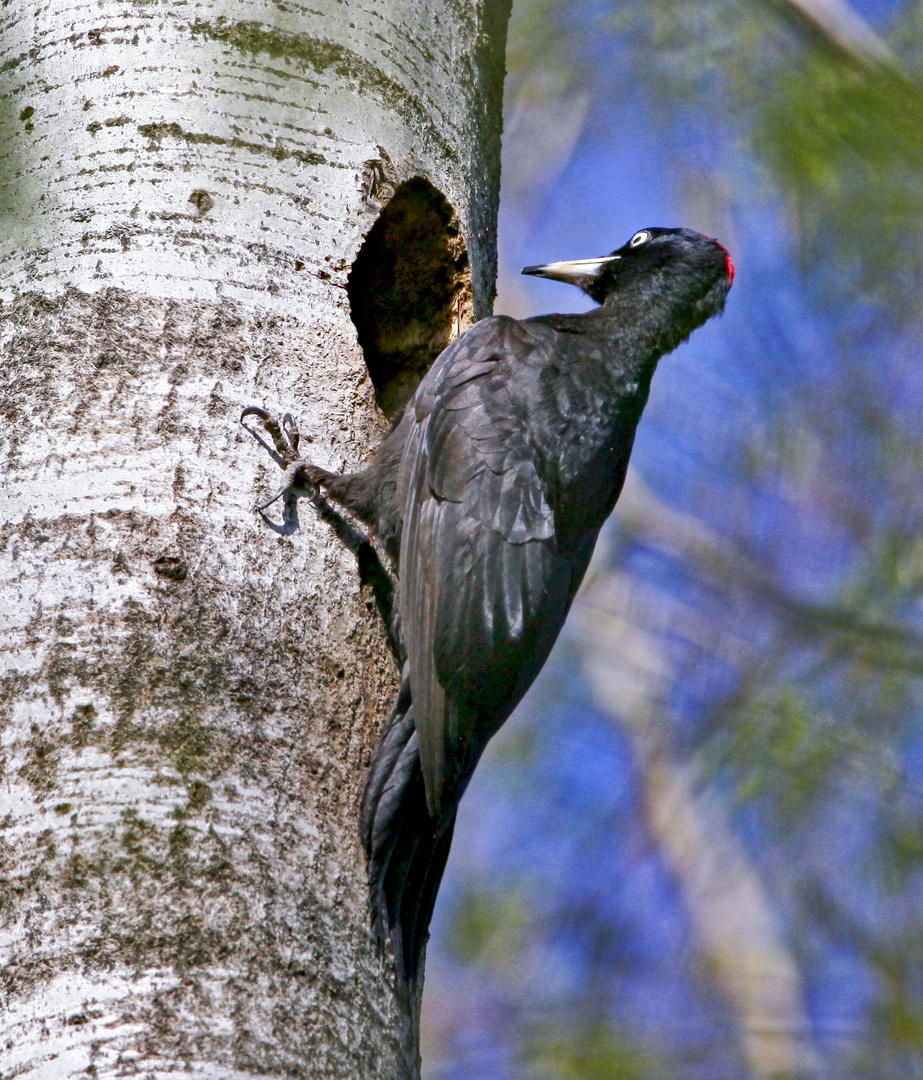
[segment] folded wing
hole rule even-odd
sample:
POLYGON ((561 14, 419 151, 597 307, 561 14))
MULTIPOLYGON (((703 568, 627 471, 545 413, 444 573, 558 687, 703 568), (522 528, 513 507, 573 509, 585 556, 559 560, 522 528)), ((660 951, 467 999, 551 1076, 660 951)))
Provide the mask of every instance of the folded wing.
POLYGON ((552 329, 531 329, 514 320, 502 317, 484 320, 441 356, 416 395, 414 425, 402 462, 398 493, 404 520, 401 544, 401 612, 406 641, 417 732, 429 813, 439 824, 448 822, 483 749, 538 673, 564 620, 576 585, 574 560, 562 556, 556 543, 554 509, 536 465, 537 456, 526 440, 527 423, 514 378, 525 379, 536 350, 546 354, 555 347, 552 329))

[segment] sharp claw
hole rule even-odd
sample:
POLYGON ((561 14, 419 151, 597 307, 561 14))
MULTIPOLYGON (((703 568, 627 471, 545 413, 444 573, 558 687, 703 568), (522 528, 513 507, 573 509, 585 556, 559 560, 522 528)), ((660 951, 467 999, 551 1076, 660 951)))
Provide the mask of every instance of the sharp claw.
POLYGON ((297 456, 300 440, 300 435, 296 420, 291 413, 286 413, 283 418, 282 425, 284 431, 289 441, 293 453, 297 456))
POLYGON ((242 413, 240 419, 241 424, 245 418, 252 415, 257 417, 263 421, 269 420, 272 415, 260 407, 252 406, 245 409, 242 413))
POLYGON ((284 475, 284 484, 267 502, 254 508, 255 512, 262 512, 280 498, 285 498, 286 502, 303 497, 314 499, 319 491, 318 486, 307 480, 302 471, 307 463, 301 461, 297 461, 288 466, 284 475))
MULTIPOLYGON (((261 421, 266 431, 271 437, 283 468, 292 463, 297 457, 298 432, 297 425, 290 413, 286 413, 281 423, 269 412, 261 407, 251 406, 242 411, 240 421, 242 425, 247 416, 255 416, 261 421), (294 444, 290 434, 292 430, 295 434, 294 444)), ((252 432, 251 428, 246 429, 252 432)))
POLYGON ((254 512, 262 513, 270 506, 289 491, 288 485, 285 485, 266 502, 260 505, 254 506, 254 512))
POLYGON ((259 419, 275 444, 275 452, 264 442, 259 433, 252 428, 246 428, 271 454, 284 470, 283 486, 267 501, 254 507, 254 511, 261 514, 280 498, 284 499, 287 508, 299 498, 308 498, 314 502, 320 494, 320 486, 333 475, 297 457, 300 439, 297 422, 291 413, 285 413, 281 421, 266 410, 257 406, 250 406, 243 411, 240 418, 241 423, 251 416, 259 419))

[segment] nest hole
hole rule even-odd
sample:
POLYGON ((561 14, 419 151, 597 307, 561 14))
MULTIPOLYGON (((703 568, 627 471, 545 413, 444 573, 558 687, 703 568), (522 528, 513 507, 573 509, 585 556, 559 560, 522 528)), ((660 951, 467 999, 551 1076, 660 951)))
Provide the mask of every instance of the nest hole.
POLYGON ((457 217, 442 193, 424 178, 414 178, 400 185, 379 216, 358 253, 346 283, 351 312, 380 408, 393 424, 397 418, 429 367, 445 346, 473 323, 473 302, 468 256, 457 217))

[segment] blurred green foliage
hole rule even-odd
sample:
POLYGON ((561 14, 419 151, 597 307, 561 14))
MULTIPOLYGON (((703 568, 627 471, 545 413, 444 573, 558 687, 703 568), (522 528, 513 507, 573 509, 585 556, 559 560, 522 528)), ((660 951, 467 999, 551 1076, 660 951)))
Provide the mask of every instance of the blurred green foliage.
POLYGON ((653 1080, 664 1075, 653 1064, 649 1058, 630 1044, 623 1033, 602 1022, 590 1023, 579 1023, 572 1028, 547 1026, 534 1032, 526 1048, 525 1058, 534 1071, 535 1079, 548 1080, 653 1080))
POLYGON ((923 228, 923 86, 919 79, 921 23, 920 6, 911 2, 894 24, 889 59, 867 55, 862 41, 852 50, 812 26, 808 32, 798 4, 774 0, 712 0, 688 6, 672 0, 652 0, 642 4, 614 5, 601 16, 602 26, 631 42, 632 76, 645 82, 658 105, 656 115, 673 124, 679 114, 683 122, 723 138, 731 127, 766 172, 766 180, 783 195, 792 225, 792 239, 809 287, 826 286, 828 302, 854 302, 858 298, 880 302, 883 316, 919 317, 923 228))
POLYGON ((529 931, 529 906, 524 895, 514 890, 494 890, 483 887, 472 887, 465 892, 457 903, 448 943, 449 948, 456 959, 464 963, 477 963, 499 969, 505 968, 521 951, 529 931))
POLYGON ((715 774, 725 771, 732 773, 736 781, 735 796, 740 805, 763 800, 782 826, 803 818, 827 794, 825 783, 850 750, 843 744, 836 722, 829 717, 821 724, 818 710, 790 683, 777 687, 761 687, 743 695, 737 715, 729 709, 722 710, 718 732, 710 754, 715 774))

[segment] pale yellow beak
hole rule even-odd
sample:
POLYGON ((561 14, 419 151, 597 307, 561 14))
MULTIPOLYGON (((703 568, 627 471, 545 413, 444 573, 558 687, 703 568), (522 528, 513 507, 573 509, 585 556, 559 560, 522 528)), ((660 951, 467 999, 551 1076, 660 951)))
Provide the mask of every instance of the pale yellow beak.
POLYGON ((526 275, 538 276, 569 283, 583 281, 597 277, 606 265, 621 258, 618 254, 592 259, 555 262, 547 264, 524 267, 520 273, 526 275))

